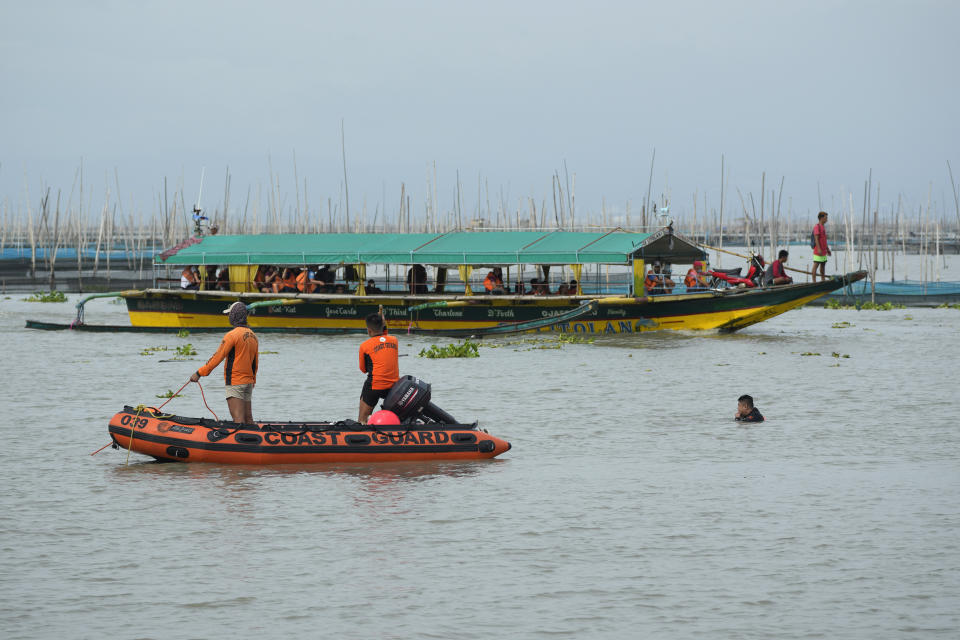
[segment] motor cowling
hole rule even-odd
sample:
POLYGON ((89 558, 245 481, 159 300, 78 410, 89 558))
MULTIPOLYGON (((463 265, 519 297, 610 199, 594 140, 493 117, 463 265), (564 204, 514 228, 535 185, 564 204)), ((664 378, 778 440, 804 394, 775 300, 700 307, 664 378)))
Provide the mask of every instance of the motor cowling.
POLYGON ((404 424, 418 420, 425 422, 434 422, 442 424, 459 424, 455 418, 435 405, 431 401, 431 385, 425 381, 411 375, 404 375, 391 388, 382 405, 383 409, 395 413, 404 424))

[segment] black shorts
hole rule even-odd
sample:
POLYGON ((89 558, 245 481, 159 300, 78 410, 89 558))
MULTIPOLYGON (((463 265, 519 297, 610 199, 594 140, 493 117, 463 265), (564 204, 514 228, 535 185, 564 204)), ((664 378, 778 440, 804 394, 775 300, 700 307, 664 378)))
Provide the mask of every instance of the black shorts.
POLYGON ((381 389, 372 389, 372 383, 370 378, 367 378, 362 389, 361 396, 362 401, 369 406, 374 407, 378 404, 379 400, 385 398, 389 392, 391 388, 381 389))

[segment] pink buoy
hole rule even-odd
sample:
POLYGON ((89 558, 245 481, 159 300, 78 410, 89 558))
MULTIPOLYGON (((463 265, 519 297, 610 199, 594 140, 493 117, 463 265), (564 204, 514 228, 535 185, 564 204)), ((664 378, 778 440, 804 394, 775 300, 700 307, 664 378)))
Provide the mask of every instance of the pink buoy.
POLYGON ((387 426, 400 425, 401 423, 400 419, 394 412, 386 410, 381 410, 372 414, 368 420, 368 424, 373 425, 387 426))

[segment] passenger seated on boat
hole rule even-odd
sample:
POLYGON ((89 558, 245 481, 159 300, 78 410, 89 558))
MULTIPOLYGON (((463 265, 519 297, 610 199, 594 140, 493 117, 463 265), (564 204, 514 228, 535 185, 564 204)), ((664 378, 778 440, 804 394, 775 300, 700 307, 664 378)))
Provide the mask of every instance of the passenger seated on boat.
POLYGON ((216 289, 217 277, 217 269, 215 265, 211 265, 204 268, 204 280, 201 288, 204 290, 212 290, 216 289))
POLYGON ((335 287, 334 292, 336 294, 345 294, 347 293, 346 289, 346 285, 342 283, 338 283, 335 287))
POLYGON ((687 273, 684 282, 687 291, 700 291, 708 289, 709 286, 705 272, 704 261, 693 261, 693 266, 687 273))
POLYGON ((577 279, 571 279, 571 280, 568 286, 568 292, 570 296, 579 295, 578 292, 579 287, 577 279))
POLYGON ((273 284, 273 291, 276 293, 297 293, 297 280, 298 270, 288 267, 283 270, 282 277, 277 280, 273 284))
POLYGON ((778 259, 771 263, 765 272, 764 279, 764 285, 781 285, 793 283, 793 278, 787 275, 785 271, 785 264, 788 258, 788 250, 780 250, 778 254, 778 259))
POLYGON ((365 292, 368 294, 378 294, 383 293, 381 289, 375 286, 375 282, 373 279, 369 279, 365 286, 365 292))
POLYGON ((663 273, 663 268, 659 260, 655 260, 652 264, 652 268, 648 272, 644 281, 645 290, 648 295, 658 295, 672 292, 675 284, 666 273, 663 273))
POLYGON ((735 415, 735 421, 752 422, 764 422, 764 417, 754 405, 754 401, 751 395, 743 395, 738 398, 738 409, 735 415))
POLYGON ((488 272, 483 284, 485 289, 488 294, 497 294, 497 295, 505 293, 503 284, 502 269, 498 267, 488 272))
POLYGON ((315 292, 327 292, 331 289, 336 277, 336 272, 329 267, 332 265, 323 265, 321 268, 319 265, 314 275, 314 279, 319 285, 315 292))
POLYGON ((200 286, 200 281, 196 271, 196 266, 186 266, 181 273, 181 279, 180 283, 181 289, 188 290, 198 290, 200 286))
POLYGON ((369 338, 362 343, 359 349, 359 365, 360 371, 367 374, 367 378, 363 386, 360 399, 358 421, 365 425, 376 404, 388 394, 392 386, 399 380, 398 349, 398 339, 388 334, 383 317, 378 313, 372 313, 366 317, 365 322, 369 338))
POLYGON ((296 277, 296 284, 297 290, 301 293, 311 294, 316 290, 317 286, 312 279, 310 270, 306 267, 302 267, 296 277))
POLYGON ((225 359, 224 375, 227 404, 234 422, 249 424, 253 423, 252 406, 252 393, 255 385, 258 365, 258 341, 256 336, 247 324, 247 308, 244 303, 236 301, 223 312, 229 316, 229 322, 234 328, 225 335, 216 353, 202 366, 190 376, 190 381, 198 382, 200 377, 209 375, 225 359))
POLYGON ((550 294, 548 283, 535 278, 530 280, 530 285, 531 289, 530 294, 537 296, 545 296, 550 294))
POLYGON ((229 274, 229 268, 225 265, 217 266, 216 275, 216 283, 215 285, 216 289, 226 291, 230 289, 229 274))
POLYGON ((765 271, 765 262, 763 257, 760 254, 753 256, 749 262, 749 268, 745 278, 748 280, 752 281, 759 287, 762 283, 763 275, 765 271))
POLYGON ((428 292, 427 281, 427 273, 426 269, 423 265, 415 264, 408 271, 406 278, 407 289, 408 293, 416 295, 419 294, 425 294, 428 292))
POLYGON ((569 295, 569 289, 567 284, 562 282, 558 287, 556 295, 565 296, 569 295))
POLYGON ((274 283, 279 279, 279 269, 275 266, 270 265, 263 268, 262 280, 258 280, 255 276, 255 281, 260 292, 267 293, 274 292, 274 283))

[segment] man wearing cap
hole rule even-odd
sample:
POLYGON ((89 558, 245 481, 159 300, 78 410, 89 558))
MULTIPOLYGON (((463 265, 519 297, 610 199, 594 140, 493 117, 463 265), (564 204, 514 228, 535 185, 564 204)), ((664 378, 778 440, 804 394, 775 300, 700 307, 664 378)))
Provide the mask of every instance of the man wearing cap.
POLYGON ((229 322, 234 328, 225 335, 216 353, 190 377, 190 382, 198 382, 201 376, 207 376, 225 359, 224 375, 225 379, 227 404, 234 422, 249 424, 253 423, 252 406, 252 394, 255 383, 258 363, 258 339, 247 323, 247 306, 239 300, 222 312, 229 315, 229 322))
POLYGON ((644 286, 648 295, 653 295, 670 293, 675 285, 674 281, 662 273, 661 261, 655 260, 652 265, 652 269, 648 272, 644 281, 644 286))

